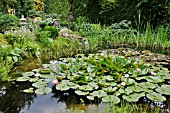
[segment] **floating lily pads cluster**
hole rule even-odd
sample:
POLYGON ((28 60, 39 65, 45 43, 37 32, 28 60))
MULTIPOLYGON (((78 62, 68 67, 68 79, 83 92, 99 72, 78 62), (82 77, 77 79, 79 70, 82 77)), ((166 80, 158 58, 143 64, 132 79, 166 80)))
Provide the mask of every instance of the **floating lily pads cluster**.
POLYGON ((16 82, 17 81, 22 82, 28 81, 32 83, 32 87, 31 87, 28 89, 23 90, 23 92, 30 93, 36 92, 34 93, 39 94, 46 94, 51 92, 53 90, 49 87, 47 87, 47 84, 52 81, 54 77, 49 73, 52 72, 48 69, 36 69, 32 70, 32 72, 25 72, 22 76, 22 77, 17 78, 16 82))
MULTIPOLYGON (((151 100, 157 102, 162 102, 166 100, 165 96, 170 95, 170 91, 167 89, 170 89, 170 85, 165 82, 170 79, 170 74, 168 68, 158 67, 144 63, 142 60, 125 58, 124 56, 116 56, 112 54, 107 54, 101 53, 99 54, 88 54, 90 55, 79 54, 74 58, 60 58, 58 63, 50 64, 44 64, 45 69, 41 69, 33 70, 33 72, 28 72, 22 75, 24 77, 19 77, 16 81, 28 81, 33 82, 32 86, 38 88, 34 91, 39 94, 45 94, 51 91, 47 86, 48 82, 53 80, 57 80, 56 86, 56 90, 63 91, 73 90, 77 95, 84 96, 90 100, 100 99, 104 102, 111 102, 115 104, 119 103, 122 98, 129 102, 136 102, 142 97, 146 97, 151 100), (36 76, 37 73, 40 76, 36 76)), ((33 91, 33 89, 31 88, 24 91, 33 91)))

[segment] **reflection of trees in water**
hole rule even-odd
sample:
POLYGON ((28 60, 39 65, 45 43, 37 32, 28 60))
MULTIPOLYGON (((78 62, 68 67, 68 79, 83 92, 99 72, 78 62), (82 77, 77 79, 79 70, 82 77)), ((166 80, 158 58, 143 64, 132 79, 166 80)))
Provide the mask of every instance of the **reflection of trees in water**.
POLYGON ((5 113, 19 113, 21 109, 25 107, 26 106, 28 106, 28 109, 31 105, 31 102, 33 102, 33 99, 36 98, 36 94, 29 94, 21 92, 21 90, 28 88, 29 88, 30 84, 26 83, 21 83, 23 84, 14 85, 12 84, 8 85, 10 84, 5 84, 5 85, 0 84, 0 90, 1 88, 1 87, 5 86, 6 87, 5 92, 4 94, 0 95, 0 112, 5 113))
POLYGON ((65 109, 75 109, 86 110, 88 107, 90 102, 84 97, 86 96, 78 96, 78 95, 74 93, 74 90, 64 91, 65 92, 53 90, 54 96, 53 94, 53 98, 57 98, 59 99, 58 102, 63 102, 65 103, 67 108, 65 109))

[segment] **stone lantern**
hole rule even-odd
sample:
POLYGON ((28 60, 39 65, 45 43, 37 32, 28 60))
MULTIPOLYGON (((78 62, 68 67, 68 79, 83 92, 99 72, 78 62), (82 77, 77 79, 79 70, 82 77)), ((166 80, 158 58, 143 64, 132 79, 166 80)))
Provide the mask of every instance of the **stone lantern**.
POLYGON ((20 25, 22 29, 22 30, 26 30, 27 19, 23 17, 25 16, 23 14, 22 17, 20 20, 20 25))

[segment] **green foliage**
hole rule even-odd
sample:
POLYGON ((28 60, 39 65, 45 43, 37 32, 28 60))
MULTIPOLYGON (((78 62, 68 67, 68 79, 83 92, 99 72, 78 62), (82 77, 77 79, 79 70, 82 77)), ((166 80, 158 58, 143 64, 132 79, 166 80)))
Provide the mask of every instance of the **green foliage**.
POLYGON ((37 41, 40 42, 41 45, 45 47, 50 45, 52 43, 49 41, 50 35, 51 37, 50 31, 39 31, 36 33, 37 39, 37 41))
POLYGON ((2 14, 0 17, 0 32, 3 32, 13 26, 17 26, 19 21, 19 19, 14 15, 6 14, 2 14))
POLYGON ((46 31, 49 31, 50 33, 50 37, 54 39, 57 38, 58 34, 58 29, 56 27, 52 26, 47 26, 43 29, 46 31))
POLYGON ((58 1, 54 0, 44 0, 45 6, 45 12, 49 14, 57 14, 61 20, 66 20, 67 18, 67 16, 69 12, 70 7, 68 1, 69 0, 56 0, 58 1))

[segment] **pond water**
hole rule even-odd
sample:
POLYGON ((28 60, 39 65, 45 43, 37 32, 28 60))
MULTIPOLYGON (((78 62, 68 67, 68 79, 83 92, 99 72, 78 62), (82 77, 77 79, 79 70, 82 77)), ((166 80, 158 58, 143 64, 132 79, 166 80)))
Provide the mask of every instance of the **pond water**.
MULTIPOLYGON (((101 113, 105 105, 105 104, 102 103, 98 104, 90 104, 89 102, 85 102, 81 100, 81 97, 75 95, 74 93, 70 92, 61 92, 51 93, 44 95, 39 95, 34 93, 30 93, 32 94, 22 92, 23 89, 29 88, 31 84, 29 83, 17 83, 11 82, 13 83, 0 83, 0 113, 62 113, 60 112, 66 113, 70 111, 68 110, 75 109, 93 111, 101 113)), ((164 66, 170 70, 170 66, 169 57, 165 57, 168 59, 166 60, 164 59, 164 55, 161 56, 157 55, 157 59, 160 56, 159 63, 155 63, 155 64, 164 66), (167 63, 163 63, 163 61, 165 62, 167 63)), ((168 111, 170 107, 170 102, 168 98, 167 100, 164 104, 164 106, 168 111)), ((115 53, 121 55, 127 54, 126 51, 122 52, 120 52, 116 50, 115 53)), ((148 53, 150 52, 146 51, 142 53, 144 54, 148 54, 153 57, 153 53, 148 53)), ((151 61, 155 58, 151 57, 152 58, 149 57, 145 60, 153 62, 151 61)), ((47 86, 52 88, 52 84, 50 82, 47 86)), ((133 54, 130 56, 134 57, 135 56, 133 52, 131 52, 133 54)), ((156 104, 150 103, 151 106, 153 106, 156 104)), ((24 70, 20 69, 23 71, 27 71, 28 70, 24 70)), ((34 65, 38 61, 35 61, 34 65)), ((142 100, 143 103, 146 100, 142 100)), ((103 52, 107 52, 109 51, 105 51, 103 52)), ((134 53, 137 54, 139 53, 134 53)), ((38 67, 33 67, 36 68, 38 67)))

